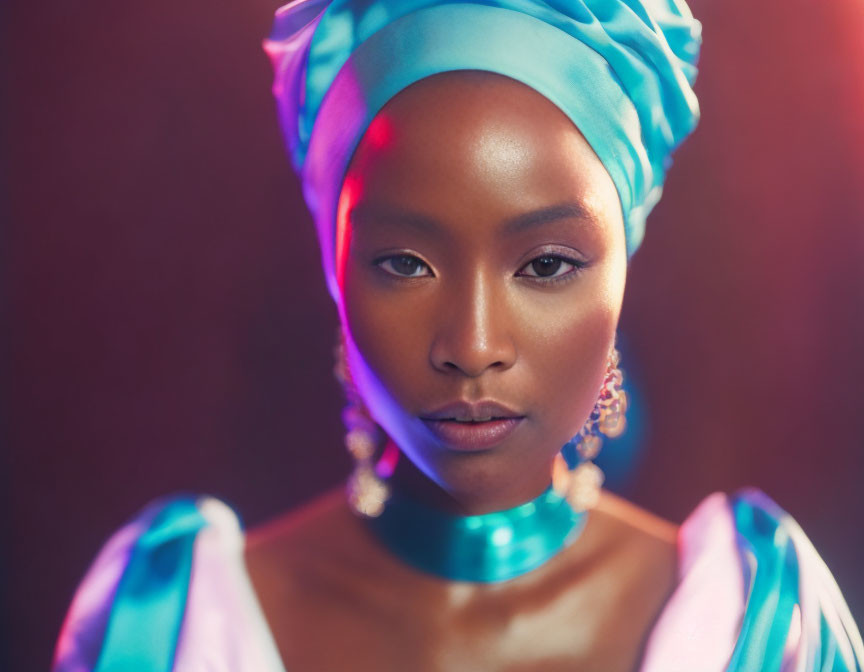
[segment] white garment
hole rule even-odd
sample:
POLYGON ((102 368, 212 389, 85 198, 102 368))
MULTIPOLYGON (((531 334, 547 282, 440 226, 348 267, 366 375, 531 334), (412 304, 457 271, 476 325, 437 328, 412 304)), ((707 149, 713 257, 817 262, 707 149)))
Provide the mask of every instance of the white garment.
MULTIPOLYGON (((740 632, 749 586, 745 586, 745 568, 736 541, 736 529, 729 497, 719 492, 706 497, 680 526, 678 538, 678 584, 649 635, 641 672, 723 672, 726 668, 740 632)), ((195 504, 207 523, 195 536, 189 591, 174 664, 174 672, 286 672, 273 637, 248 574, 244 558, 244 535, 235 512, 218 499, 203 496, 195 504)), ((114 594, 136 540, 148 526, 155 513, 152 505, 113 535, 96 558, 77 591, 64 624, 55 654, 54 672, 90 672, 96 664, 114 594)), ((819 609, 808 609, 804 606, 818 601, 839 632, 845 627, 850 637, 841 644, 840 655, 851 661, 853 653, 861 659, 864 647, 832 576, 794 520, 788 522, 801 566, 801 610, 796 606, 784 656, 783 672, 808 671, 808 661, 819 642, 819 609)))

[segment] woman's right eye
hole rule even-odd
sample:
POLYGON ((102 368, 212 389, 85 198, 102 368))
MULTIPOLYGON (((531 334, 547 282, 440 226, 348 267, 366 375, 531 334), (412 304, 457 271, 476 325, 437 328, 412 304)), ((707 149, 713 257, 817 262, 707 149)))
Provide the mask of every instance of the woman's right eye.
POLYGON ((406 254, 399 254, 380 259, 376 262, 384 271, 392 275, 405 278, 413 278, 431 276, 431 270, 427 264, 415 256, 406 254))

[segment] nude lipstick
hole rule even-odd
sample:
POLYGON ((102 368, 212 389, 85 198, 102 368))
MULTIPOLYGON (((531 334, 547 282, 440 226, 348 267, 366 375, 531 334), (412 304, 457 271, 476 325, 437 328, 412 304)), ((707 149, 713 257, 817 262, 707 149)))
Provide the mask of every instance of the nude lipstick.
POLYGON ((524 420, 524 416, 497 402, 491 401, 470 402, 461 400, 438 408, 428 413, 421 414, 420 418, 438 440, 453 450, 470 452, 490 449, 501 443, 511 435, 524 420))

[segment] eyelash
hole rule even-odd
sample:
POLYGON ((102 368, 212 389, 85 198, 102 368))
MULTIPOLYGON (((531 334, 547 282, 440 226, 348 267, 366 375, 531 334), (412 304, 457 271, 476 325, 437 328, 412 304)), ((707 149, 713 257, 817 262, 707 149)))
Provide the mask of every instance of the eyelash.
POLYGON ((429 276, 425 275, 405 275, 384 269, 383 265, 396 259, 409 259, 416 260, 421 266, 429 271, 429 275, 431 275, 431 269, 427 263, 423 261, 418 257, 414 255, 405 253, 386 256, 379 258, 374 261, 374 265, 380 268, 389 275, 400 279, 411 280, 429 276))
POLYGON ((550 252, 540 254, 527 262, 517 274, 517 277, 529 278, 531 281, 546 285, 556 284, 570 281, 586 266, 585 262, 560 254, 550 252), (542 259, 558 260, 572 267, 571 269, 562 274, 549 276, 529 275, 522 273, 522 270, 529 268, 532 264, 542 259))
MULTIPOLYGON (((532 281, 545 285, 556 284, 569 281, 586 266, 585 262, 564 255, 553 253, 543 253, 531 259, 521 268, 516 277, 528 278, 532 281), (541 259, 559 260, 573 268, 559 275, 545 276, 523 274, 522 271, 541 259)), ((398 279, 407 280, 412 280, 425 277, 433 277, 429 265, 414 254, 405 253, 386 256, 376 259, 373 263, 385 273, 398 279), (420 268, 424 268, 430 273, 422 275, 405 275, 384 268, 384 264, 400 258, 416 260, 420 264, 420 268)))

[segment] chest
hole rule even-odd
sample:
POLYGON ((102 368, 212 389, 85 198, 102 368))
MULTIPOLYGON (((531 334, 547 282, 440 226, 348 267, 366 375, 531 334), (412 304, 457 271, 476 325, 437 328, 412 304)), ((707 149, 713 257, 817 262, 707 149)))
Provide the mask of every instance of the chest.
POLYGON ((387 584, 306 576, 305 584, 292 587, 291 599, 272 604, 265 610, 287 670, 299 672, 325 670, 416 670, 420 672, 451 672, 485 670, 492 672, 573 671, 635 672, 638 668, 645 640, 660 604, 645 587, 611 580, 599 571, 597 576, 571 582, 538 582, 504 589, 398 581, 387 584))

